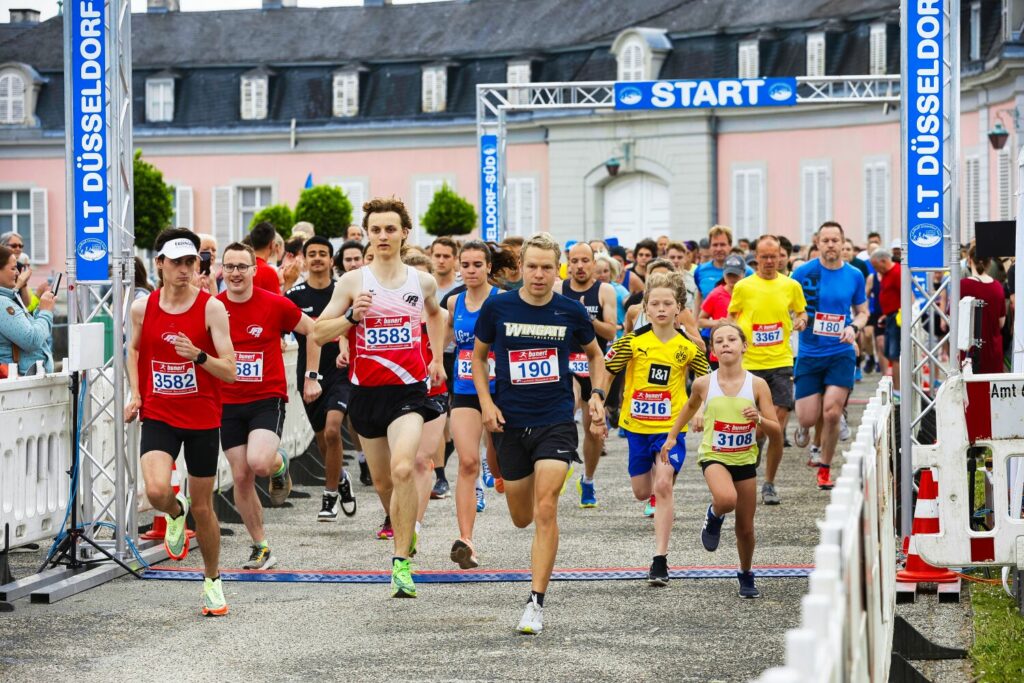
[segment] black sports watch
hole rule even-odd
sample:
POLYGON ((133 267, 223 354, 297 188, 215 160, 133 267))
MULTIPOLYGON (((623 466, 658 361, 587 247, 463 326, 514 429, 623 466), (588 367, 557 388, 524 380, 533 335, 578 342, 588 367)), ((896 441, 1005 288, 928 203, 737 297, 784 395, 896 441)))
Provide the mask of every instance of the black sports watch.
POLYGON ((310 379, 318 381, 323 380, 324 376, 316 371, 308 371, 304 374, 306 379, 310 379))
POLYGON ((602 401, 602 402, 606 401, 606 394, 604 390, 599 388, 593 388, 591 393, 597 395, 602 401))
POLYGON ((200 351, 195 360, 198 365, 203 365, 208 359, 208 354, 204 351, 200 350, 200 351))
POLYGON ((358 325, 360 321, 356 320, 354 317, 354 308, 350 307, 350 309, 346 312, 345 317, 350 323, 354 325, 358 325))

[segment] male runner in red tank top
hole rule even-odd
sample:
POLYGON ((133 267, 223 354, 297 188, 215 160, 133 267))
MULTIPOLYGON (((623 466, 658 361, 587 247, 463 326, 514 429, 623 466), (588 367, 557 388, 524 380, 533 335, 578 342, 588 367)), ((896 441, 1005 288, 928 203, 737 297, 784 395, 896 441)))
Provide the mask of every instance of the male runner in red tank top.
POLYGON ((349 415, 361 438, 374 481, 390 467, 393 489, 389 510, 394 532, 395 554, 392 563, 392 597, 417 597, 408 562, 416 545, 415 525, 418 503, 414 474, 414 460, 422 435, 424 420, 436 417, 426 404, 427 381, 438 385, 446 379, 443 367, 445 320, 436 297, 436 282, 431 276, 402 263, 400 251, 413 225, 404 205, 399 199, 378 198, 364 204, 363 224, 376 257, 370 265, 344 274, 336 285, 332 298, 315 325, 313 337, 320 344, 343 335, 349 335, 350 377, 353 386, 349 415), (433 358, 427 369, 420 346, 422 342, 421 321, 424 317, 433 358))
POLYGON ((141 467, 148 501, 168 519, 164 544, 171 559, 182 560, 189 551, 184 520, 191 508, 205 568, 203 615, 218 616, 228 613, 219 576, 220 529, 213 507, 213 491, 218 460, 218 433, 221 421, 221 382, 235 382, 235 362, 227 314, 223 303, 191 284, 197 268, 200 237, 185 228, 173 228, 162 231, 156 238, 157 266, 163 286, 145 298, 134 301, 131 308, 132 333, 127 362, 131 396, 125 407, 125 422, 141 417, 141 467), (191 503, 182 495, 175 496, 171 483, 172 465, 183 445, 191 503))
MULTIPOLYGON (((236 383, 223 387, 224 409, 221 431, 221 445, 231 466, 234 484, 234 501, 252 538, 252 553, 243 567, 247 569, 268 569, 277 562, 266 540, 263 522, 263 509, 255 489, 255 476, 270 477, 271 505, 282 506, 292 489, 287 456, 279 450, 287 400, 287 382, 281 345, 281 334, 293 331, 309 336, 313 329, 313 320, 302 312, 291 300, 254 286, 256 258, 251 247, 235 242, 225 248, 222 260, 227 290, 217 296, 227 308, 236 362, 236 383)), ((303 382, 303 399, 309 403, 321 395, 320 375, 314 370, 303 382)), ((318 368, 321 347, 313 343, 305 345, 306 367, 318 368)))

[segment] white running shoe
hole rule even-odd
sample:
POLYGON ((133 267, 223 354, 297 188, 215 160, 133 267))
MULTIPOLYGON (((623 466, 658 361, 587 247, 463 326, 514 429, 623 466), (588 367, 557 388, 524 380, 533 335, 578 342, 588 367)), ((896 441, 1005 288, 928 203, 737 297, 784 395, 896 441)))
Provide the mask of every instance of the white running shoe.
POLYGON ((839 438, 841 441, 845 441, 849 440, 851 435, 851 431, 848 425, 845 412, 841 417, 839 428, 839 438))
POLYGON ((810 436, 809 429, 797 425, 793 435, 793 441, 796 447, 801 448, 805 448, 810 441, 810 436))
POLYGON ((812 445, 809 450, 809 455, 807 463, 807 467, 816 467, 820 464, 821 460, 821 451, 820 447, 812 445))
POLYGON ((536 602, 536 598, 532 594, 516 630, 521 634, 528 634, 535 635, 541 633, 543 629, 543 607, 536 602))

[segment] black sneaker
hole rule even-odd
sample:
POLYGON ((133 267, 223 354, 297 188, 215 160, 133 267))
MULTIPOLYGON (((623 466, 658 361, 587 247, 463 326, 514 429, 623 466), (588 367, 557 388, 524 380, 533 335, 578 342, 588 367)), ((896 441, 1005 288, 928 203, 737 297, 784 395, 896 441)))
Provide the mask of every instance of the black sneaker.
POLYGON ((737 577, 739 584, 739 596, 745 598, 751 599, 760 597, 760 593, 755 584, 754 575, 751 570, 746 572, 737 572, 737 577))
POLYGON ((322 506, 317 517, 318 521, 323 522, 332 522, 336 520, 338 513, 338 495, 334 494, 324 493, 322 496, 322 506))
POLYGON ((430 494, 430 500, 439 500, 448 498, 450 494, 450 486, 447 480, 443 479, 437 479, 433 488, 430 494))
POLYGON ((371 477, 369 468, 366 462, 359 462, 360 476, 360 481, 362 485, 367 486, 372 486, 373 482, 371 477))
POLYGON ((701 540, 705 549, 712 552, 716 550, 719 545, 722 525, 725 519, 725 515, 719 517, 714 514, 711 505, 709 505, 701 533, 701 540))
POLYGON ((287 456, 284 452, 279 450, 283 461, 283 465, 281 473, 270 477, 270 491, 271 507, 278 507, 283 506, 292 490, 292 481, 289 468, 289 460, 287 456))
POLYGON ((339 493, 342 512, 348 517, 352 517, 356 514, 357 504, 352 491, 351 480, 347 470, 344 470, 339 484, 339 493))
POLYGON ((868 356, 864 362, 863 369, 863 374, 869 374, 875 371, 876 366, 876 362, 874 356, 868 356))
POLYGON ((651 586, 663 587, 668 585, 669 581, 669 575, 667 561, 667 557, 663 555, 653 556, 653 561, 648 574, 648 581, 651 586))

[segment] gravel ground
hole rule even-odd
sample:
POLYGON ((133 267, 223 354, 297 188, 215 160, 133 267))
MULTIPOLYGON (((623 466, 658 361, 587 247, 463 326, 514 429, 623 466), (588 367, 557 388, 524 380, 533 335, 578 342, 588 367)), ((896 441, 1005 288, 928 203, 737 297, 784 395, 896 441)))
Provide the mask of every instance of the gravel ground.
MULTIPOLYGON (((81 681, 122 680, 137 676, 229 681, 248 679, 308 680, 335 676, 355 681, 392 679, 419 680, 644 681, 656 678, 677 681, 743 681, 784 660, 784 632, 798 623, 800 598, 807 592, 807 579, 759 579, 762 600, 739 600, 734 579, 675 580, 666 589, 654 589, 639 581, 575 581, 553 583, 546 599, 545 632, 536 638, 513 633, 528 593, 527 583, 420 584, 418 600, 389 600, 387 584, 225 583, 231 614, 222 620, 198 617, 200 586, 193 582, 143 581, 122 578, 53 605, 33 605, 22 599, 13 613, 0 615, 0 680, 44 680, 73 673, 81 681)), ((632 499, 626 472, 625 441, 613 435, 597 473, 599 508, 582 511, 573 487, 561 499, 558 568, 647 567, 653 552, 653 523, 641 515, 643 504, 632 499)), ((268 536, 281 569, 387 570, 391 546, 372 539, 383 515, 371 490, 356 484, 359 514, 334 524, 318 524, 319 490, 304 488, 313 498, 292 500, 293 506, 266 512, 268 536)), ((788 448, 778 482, 783 506, 758 508, 756 564, 810 564, 827 495, 817 490, 802 452, 788 448)), ((737 560, 729 518, 720 551, 711 556, 700 546, 698 534, 709 496, 693 457, 685 465, 676 488, 676 520, 669 559, 672 566, 733 565, 737 560)), ((483 569, 527 568, 532 531, 513 528, 500 495, 489 489, 487 509, 478 517, 476 538, 483 569)), ((456 532, 453 499, 430 503, 417 557, 419 570, 451 570, 448 551, 456 532)), ((930 595, 904 613, 917 625, 944 617, 959 619, 955 632, 970 641, 969 609, 946 606, 929 610, 930 595)), ((223 538, 223 567, 239 567, 249 554, 244 528, 233 525, 234 535, 223 538)), ((13 554, 14 574, 24 577, 40 559, 35 555, 13 554)), ((850 406, 850 425, 856 427, 862 406, 850 406)), ((857 387, 856 396, 869 396, 873 382, 857 387)), ((199 566, 195 551, 182 565, 199 566)), ((447 474, 454 481, 454 457, 447 474)), ((940 633, 955 628, 937 623, 940 633)))

